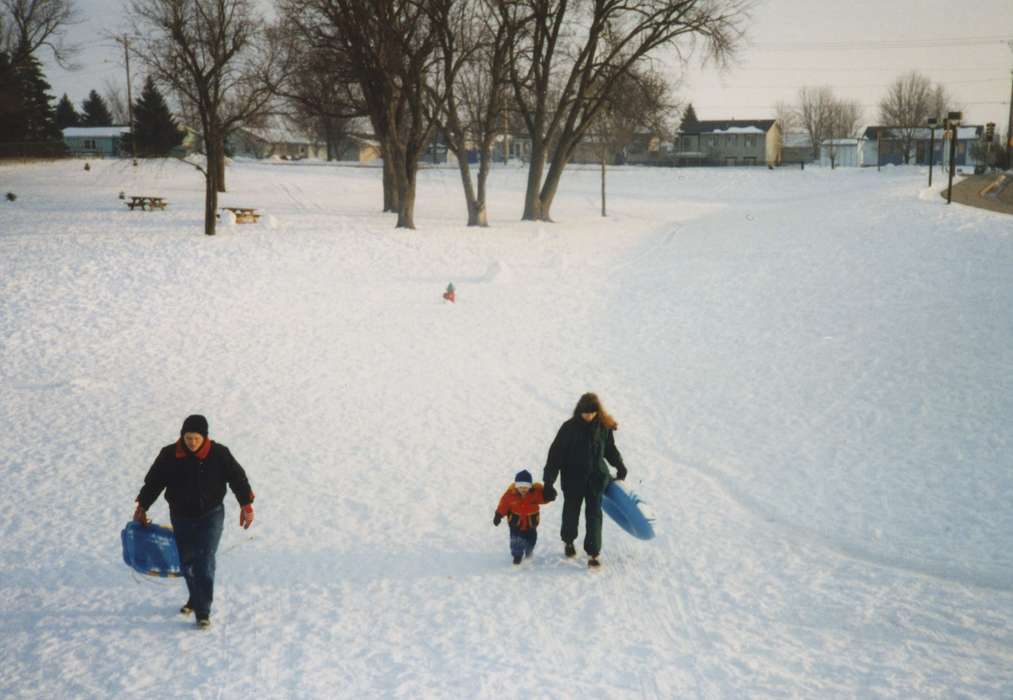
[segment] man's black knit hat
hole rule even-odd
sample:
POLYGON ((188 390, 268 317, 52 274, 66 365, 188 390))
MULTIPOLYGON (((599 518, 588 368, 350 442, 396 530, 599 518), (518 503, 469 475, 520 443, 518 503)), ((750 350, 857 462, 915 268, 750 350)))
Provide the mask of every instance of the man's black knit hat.
POLYGON ((196 414, 188 416, 184 421, 180 433, 181 437, 187 433, 198 433, 207 439, 208 433, 208 421, 203 415, 196 414))

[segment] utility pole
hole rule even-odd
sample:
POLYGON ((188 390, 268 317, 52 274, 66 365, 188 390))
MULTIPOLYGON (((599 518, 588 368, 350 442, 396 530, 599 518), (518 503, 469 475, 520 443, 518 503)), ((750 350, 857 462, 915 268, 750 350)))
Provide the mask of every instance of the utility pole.
MULTIPOLYGON (((1009 116, 1008 122, 1006 151, 1007 157, 1007 169, 1013 169, 1013 69, 1010 73, 1011 79, 1011 90, 1009 116)), ((1011 51, 1013 51, 1013 41, 1008 41, 1007 44, 1011 51)))
POLYGON ((956 148, 960 123, 962 119, 962 112, 949 112, 947 120, 950 130, 949 159, 949 179, 947 191, 947 204, 951 204, 952 194, 952 186, 955 168, 955 164, 956 148))
POLYGON ((930 131, 929 165, 928 171, 928 186, 932 187, 932 170, 934 163, 934 130, 937 123, 937 118, 931 116, 927 121, 930 131))
POLYGON ((128 115, 130 130, 130 137, 133 165, 137 167, 136 141, 134 131, 134 126, 132 108, 132 93, 130 72, 129 51, 129 37, 125 34, 121 37, 114 37, 114 40, 123 45, 125 57, 126 79, 127 97, 128 115))

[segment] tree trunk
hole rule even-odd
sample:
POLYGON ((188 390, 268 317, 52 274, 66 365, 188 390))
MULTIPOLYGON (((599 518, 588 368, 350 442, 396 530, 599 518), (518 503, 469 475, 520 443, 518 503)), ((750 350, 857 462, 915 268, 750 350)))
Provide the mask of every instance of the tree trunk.
POLYGON ((540 197, 540 190, 545 161, 545 146, 542 142, 537 143, 533 142, 526 189, 524 210, 522 220, 535 221, 543 219, 543 209, 540 197))
POLYGON ((225 167, 225 147, 224 136, 217 140, 215 145, 216 177, 216 182, 217 192, 226 192, 225 167))
POLYGON ((414 174, 402 173, 399 179, 399 194, 401 206, 398 211, 398 217, 396 228, 400 228, 415 229, 414 220, 414 214, 415 192, 416 184, 414 174))
POLYGON ((480 162, 477 180, 477 226, 485 227, 488 226, 487 215, 487 182, 493 156, 491 143, 488 147, 483 149, 480 155, 480 162))
POLYGON ((400 208, 399 206, 398 179, 395 173, 395 167, 393 162, 393 158, 389 155, 389 147, 382 147, 383 171, 383 212, 397 212, 400 208))
POLYGON ((454 144, 454 153, 457 158, 468 214, 467 226, 485 226, 484 201, 477 196, 471 176, 470 162, 468 162, 466 146, 463 138, 456 138, 454 144))
POLYGON ((603 151, 601 159, 601 217, 607 217, 606 208, 606 170, 607 160, 606 155, 603 151))
POLYGON ((566 164, 566 159, 563 147, 559 145, 550 162, 547 176, 538 197, 541 210, 539 220, 551 222, 551 206, 558 188, 561 177, 566 164))
POLYGON ((204 231, 206 235, 211 236, 215 235, 216 220, 217 200, 218 191, 215 174, 216 170, 208 163, 207 171, 205 175, 206 185, 204 231))

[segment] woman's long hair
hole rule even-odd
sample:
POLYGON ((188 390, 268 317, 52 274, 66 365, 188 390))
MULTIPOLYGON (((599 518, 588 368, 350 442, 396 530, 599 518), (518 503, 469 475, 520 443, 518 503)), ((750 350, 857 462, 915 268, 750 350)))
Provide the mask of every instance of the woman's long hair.
POLYGON ((618 426, 617 422, 603 407, 600 400, 596 394, 588 392, 580 397, 574 409, 573 417, 578 417, 583 413, 597 412, 597 418, 604 427, 611 430, 616 430, 618 426))

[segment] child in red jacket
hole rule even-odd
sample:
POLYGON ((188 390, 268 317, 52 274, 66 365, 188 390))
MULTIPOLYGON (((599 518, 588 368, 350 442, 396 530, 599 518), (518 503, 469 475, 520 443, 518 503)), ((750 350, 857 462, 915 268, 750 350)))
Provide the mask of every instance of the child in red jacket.
POLYGON ((531 474, 525 469, 516 474, 514 483, 510 485, 501 498, 493 519, 493 525, 498 526, 503 518, 507 518, 510 530, 510 548, 514 564, 519 565, 523 559, 532 555, 537 539, 537 527, 539 523, 539 506, 553 500, 545 498, 542 483, 533 484, 531 474))

